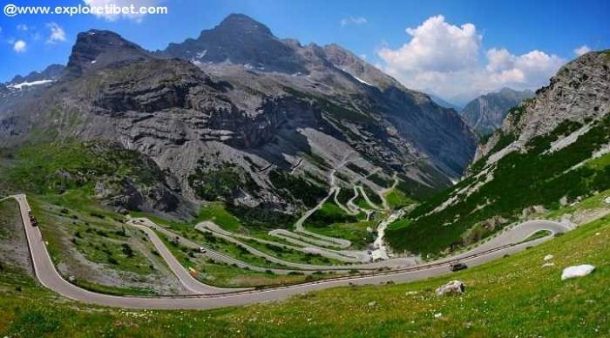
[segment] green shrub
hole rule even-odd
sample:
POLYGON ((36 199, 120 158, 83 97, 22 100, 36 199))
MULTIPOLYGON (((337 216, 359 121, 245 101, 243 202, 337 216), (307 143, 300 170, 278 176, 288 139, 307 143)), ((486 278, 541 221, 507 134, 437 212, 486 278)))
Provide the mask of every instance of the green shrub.
POLYGON ((327 192, 325 189, 303 178, 278 170, 272 170, 269 174, 269 179, 279 195, 288 200, 295 201, 302 201, 306 206, 311 207, 315 206, 319 200, 326 196, 327 192))

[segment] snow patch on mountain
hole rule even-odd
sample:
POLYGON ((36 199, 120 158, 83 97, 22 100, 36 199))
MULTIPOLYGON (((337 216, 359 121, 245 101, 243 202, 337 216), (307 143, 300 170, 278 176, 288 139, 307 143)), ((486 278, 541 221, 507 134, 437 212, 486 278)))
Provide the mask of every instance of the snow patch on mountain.
POLYGON ((11 84, 7 86, 8 88, 13 89, 21 90, 25 87, 30 87, 42 85, 54 82, 54 80, 37 80, 39 81, 25 82, 24 82, 16 84, 11 84))

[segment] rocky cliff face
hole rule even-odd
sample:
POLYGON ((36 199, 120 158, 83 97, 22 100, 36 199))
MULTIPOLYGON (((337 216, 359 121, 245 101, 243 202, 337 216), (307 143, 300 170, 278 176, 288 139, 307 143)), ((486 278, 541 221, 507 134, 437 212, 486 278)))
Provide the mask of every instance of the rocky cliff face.
POLYGON ((456 114, 435 104, 427 95, 406 89, 395 80, 338 45, 318 46, 314 44, 303 46, 293 40, 281 40, 272 35, 267 27, 243 15, 231 15, 214 29, 203 31, 197 40, 190 39, 181 44, 171 44, 162 54, 189 60, 200 66, 205 71, 252 89, 266 93, 288 88, 316 99, 322 97, 342 107, 351 107, 340 118, 334 113, 335 125, 342 125, 346 122, 355 128, 354 136, 377 143, 392 143, 393 150, 388 150, 386 145, 375 149, 387 155, 382 161, 390 160, 393 165, 415 162, 417 157, 425 156, 449 178, 458 178, 471 159, 475 141, 468 129, 456 114), (387 156, 398 151, 411 152, 410 156, 405 157, 387 156), (375 121, 367 127, 363 120, 368 118, 375 121), (382 130, 391 130, 392 136, 382 130), (414 149, 422 153, 414 154, 414 149))
MULTIPOLYGON (((198 39, 170 45, 165 52, 151 53, 111 32, 95 30, 79 34, 63 77, 49 87, 27 95, 18 103, 12 99, 0 102, 0 117, 4 116, 0 137, 8 143, 16 145, 30 138, 34 131, 46 131, 35 135, 42 138, 70 138, 111 141, 150 157, 159 167, 168 192, 192 202, 216 196, 235 205, 255 206, 264 205, 271 210, 290 211, 302 206, 302 195, 287 193, 277 177, 294 176, 291 186, 326 188, 330 183, 329 173, 337 168, 336 182, 347 187, 358 180, 376 190, 381 188, 366 176, 374 171, 389 181, 394 170, 414 191, 432 191, 448 186, 451 179, 458 178, 474 154, 475 138, 456 113, 433 103, 427 95, 406 89, 394 80, 338 46, 301 46, 298 42, 278 39, 263 25, 243 15, 232 15, 212 30, 204 31, 198 39)), ((177 203, 161 203, 170 207, 177 203)))
POLYGON ((515 150, 521 147, 534 137, 550 132, 566 121, 572 121, 583 124, 608 113, 610 105, 610 77, 609 52, 589 52, 564 66, 563 66, 551 80, 549 85, 538 90, 535 99, 524 103, 513 113, 508 115, 501 128, 487 143, 480 146, 477 152, 477 159, 490 154, 491 150, 497 145, 502 135, 516 140, 512 146, 515 150))
POLYGON ((521 91, 517 91, 507 88, 500 90, 500 91, 483 95, 468 103, 461 112, 461 114, 468 125, 481 136, 485 136, 490 134, 501 126, 509 110, 519 104, 524 100, 533 97, 534 93, 528 90, 521 91))

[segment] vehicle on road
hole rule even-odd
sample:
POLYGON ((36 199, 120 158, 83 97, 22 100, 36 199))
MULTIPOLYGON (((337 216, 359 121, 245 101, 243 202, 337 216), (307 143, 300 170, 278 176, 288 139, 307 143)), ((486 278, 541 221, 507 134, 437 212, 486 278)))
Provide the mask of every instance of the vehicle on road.
POLYGON ((469 267, 464 263, 459 263, 459 262, 450 265, 450 270, 453 272, 455 272, 466 269, 469 267))
POLYGON ((38 223, 35 217, 30 213, 29 212, 29 217, 31 225, 35 227, 39 224, 38 223))

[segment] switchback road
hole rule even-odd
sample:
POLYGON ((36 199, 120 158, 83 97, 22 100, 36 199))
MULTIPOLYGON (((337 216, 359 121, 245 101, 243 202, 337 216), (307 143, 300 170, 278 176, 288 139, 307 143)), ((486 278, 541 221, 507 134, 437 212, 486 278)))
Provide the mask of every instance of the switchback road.
MULTIPOLYGON (((342 277, 309 283, 259 290, 248 290, 200 295, 150 298, 127 296, 114 296, 88 291, 66 281, 55 268, 38 227, 32 226, 29 216, 30 208, 25 195, 12 196, 19 204, 21 214, 36 276, 43 286, 67 298, 85 303, 103 306, 138 309, 208 309, 280 300, 296 295, 327 288, 350 285, 378 284, 389 282, 405 282, 424 279, 449 273, 449 266, 455 259, 448 258, 444 260, 387 272, 347 277, 342 277)), ((546 221, 530 221, 514 227, 492 245, 501 245, 495 248, 483 249, 479 252, 460 254, 459 260, 471 266, 479 265, 507 254, 514 253, 553 237, 549 236, 524 243, 520 242, 537 230, 548 230, 552 232, 568 231, 569 227, 556 222, 546 221), (501 243, 509 239, 517 242, 501 243)))

